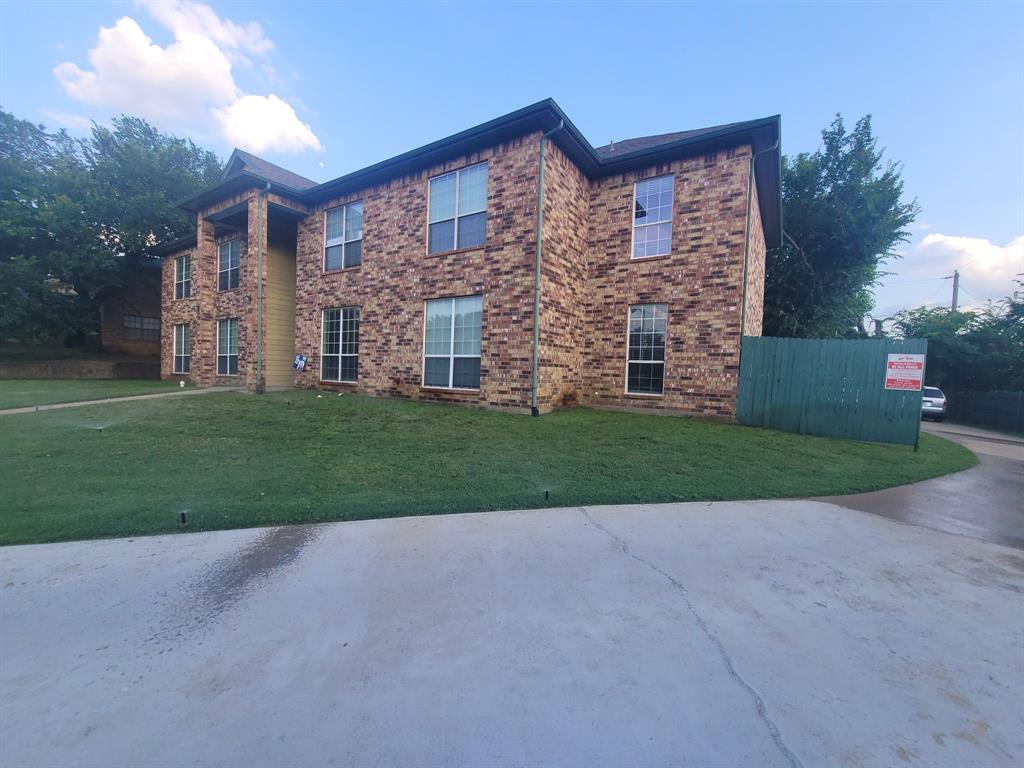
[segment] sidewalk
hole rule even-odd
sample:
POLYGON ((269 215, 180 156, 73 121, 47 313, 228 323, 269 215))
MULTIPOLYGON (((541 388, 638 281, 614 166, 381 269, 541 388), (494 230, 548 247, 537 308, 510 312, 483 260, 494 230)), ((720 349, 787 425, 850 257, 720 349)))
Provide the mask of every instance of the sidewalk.
POLYGON ((120 397, 62 403, 47 404, 6 409, 0 409, 0 416, 24 414, 50 410, 129 401, 203 394, 217 392, 236 391, 240 392, 245 390, 240 388, 228 387, 213 387, 211 388, 189 388, 178 390, 140 395, 132 395, 120 397))

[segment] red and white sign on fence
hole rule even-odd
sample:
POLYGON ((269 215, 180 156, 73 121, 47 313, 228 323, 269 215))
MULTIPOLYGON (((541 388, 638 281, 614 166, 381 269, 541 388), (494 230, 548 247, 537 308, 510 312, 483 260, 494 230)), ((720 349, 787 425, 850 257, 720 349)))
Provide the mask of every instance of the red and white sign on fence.
POLYGON ((922 354, 888 354, 885 383, 885 390, 901 390, 918 391, 922 390, 926 355, 922 354))

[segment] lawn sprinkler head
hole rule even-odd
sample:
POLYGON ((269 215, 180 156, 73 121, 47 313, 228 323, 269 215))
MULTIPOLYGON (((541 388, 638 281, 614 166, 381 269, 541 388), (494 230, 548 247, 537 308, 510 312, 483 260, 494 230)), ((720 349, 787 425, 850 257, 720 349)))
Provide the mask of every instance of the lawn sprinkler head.
POLYGON ((183 527, 187 526, 187 513, 184 511, 180 511, 180 526, 183 527))

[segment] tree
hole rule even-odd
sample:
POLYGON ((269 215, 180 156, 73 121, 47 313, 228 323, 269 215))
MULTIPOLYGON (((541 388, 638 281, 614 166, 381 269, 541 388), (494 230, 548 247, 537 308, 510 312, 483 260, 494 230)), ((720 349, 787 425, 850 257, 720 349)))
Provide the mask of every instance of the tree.
POLYGON ((952 391, 1024 390, 1024 283, 1019 283, 1020 288, 1001 301, 991 303, 982 311, 954 311, 944 308, 916 308, 899 313, 895 318, 894 329, 903 338, 928 338, 927 375, 929 382, 952 391))
POLYGON ((916 201, 902 202, 903 186, 899 165, 883 162, 883 155, 872 132, 870 115, 858 120, 852 132, 847 132, 839 114, 822 134, 823 149, 783 159, 783 199, 784 245, 768 252, 764 318, 764 334, 777 336, 826 337, 866 335, 861 320, 873 305, 870 289, 881 275, 881 264, 896 256, 892 248, 909 238, 907 228, 919 211, 916 201))
POLYGON ((98 299, 103 290, 135 278, 153 258, 152 249, 158 242, 189 232, 195 223, 176 206, 179 201, 216 182, 222 170, 218 157, 187 140, 163 134, 143 120, 125 116, 115 119, 110 129, 94 124, 90 138, 76 141, 63 131, 53 134, 0 109, 0 341, 48 343, 94 331, 98 324, 98 299))

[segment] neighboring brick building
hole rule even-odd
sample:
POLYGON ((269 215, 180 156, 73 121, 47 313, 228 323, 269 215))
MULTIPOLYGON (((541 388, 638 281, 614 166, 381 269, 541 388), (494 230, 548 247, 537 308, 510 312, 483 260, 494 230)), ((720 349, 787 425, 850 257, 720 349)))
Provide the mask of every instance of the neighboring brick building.
POLYGON ((187 377, 203 386, 243 383, 254 391, 277 385, 312 387, 540 412, 571 404, 652 409, 729 418, 734 414, 741 334, 760 335, 766 250, 781 238, 779 117, 638 139, 594 149, 550 99, 322 185, 236 150, 221 182, 184 205, 197 216, 197 234, 163 246, 162 376, 187 377), (291 368, 296 354, 307 356, 305 371, 291 368))
POLYGON ((100 344, 103 351, 150 358, 153 362, 159 358, 161 350, 160 317, 161 311, 161 274, 155 265, 146 264, 126 274, 121 285, 104 289, 99 297, 100 303, 100 344))

